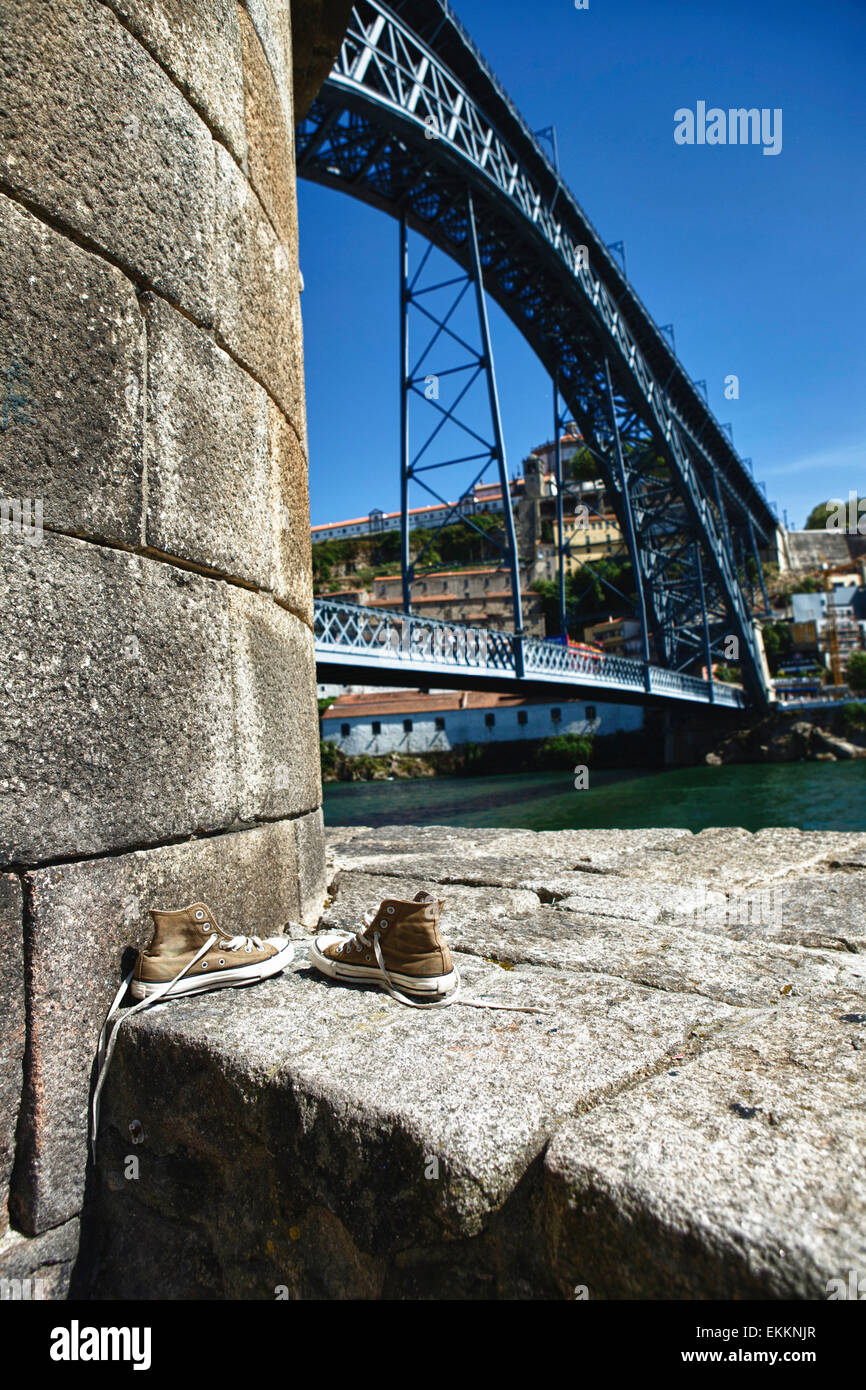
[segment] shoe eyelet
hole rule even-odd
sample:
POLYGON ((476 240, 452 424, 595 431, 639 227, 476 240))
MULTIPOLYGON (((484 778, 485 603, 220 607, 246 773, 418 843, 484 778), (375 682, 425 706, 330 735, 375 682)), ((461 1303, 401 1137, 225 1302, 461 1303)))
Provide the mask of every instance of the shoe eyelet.
POLYGON ((224 966, 226 963, 224 958, 220 958, 219 961, 220 966, 224 966))
POLYGON ((380 922, 380 928, 386 928, 388 925, 387 921, 383 918, 380 922))
POLYGON ((371 955, 368 953, 365 954, 365 959, 368 961, 372 960, 371 959, 371 955))
POLYGON ((201 963, 201 969, 205 971, 208 967, 208 962, 205 961, 201 963))
POLYGON ((389 915, 393 915, 396 909, 392 906, 387 906, 386 911, 389 915))
POLYGON ((204 917, 204 912, 201 910, 197 910, 195 914, 196 920, 202 920, 204 917))

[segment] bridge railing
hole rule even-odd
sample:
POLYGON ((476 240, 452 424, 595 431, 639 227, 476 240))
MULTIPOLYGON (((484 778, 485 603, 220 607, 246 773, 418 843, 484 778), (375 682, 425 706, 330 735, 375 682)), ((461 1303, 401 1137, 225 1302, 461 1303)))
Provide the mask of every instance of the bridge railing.
POLYGON ((593 681, 643 691, 646 687, 646 668, 642 662, 610 655, 598 655, 527 637, 524 641, 524 673, 539 675, 550 674, 588 678, 593 681))
POLYGON ((341 602, 316 600, 314 633, 317 646, 384 659, 442 666, 452 666, 512 674, 516 673, 515 640, 511 633, 474 627, 388 610, 376 610, 341 602))
POLYGON ((512 633, 476 627, 389 610, 372 609, 339 601, 316 599, 314 629, 317 650, 372 662, 426 668, 434 675, 436 670, 481 671, 513 677, 516 683, 549 680, 623 690, 733 707, 745 706, 743 689, 653 666, 632 659, 569 648, 534 638, 519 639, 512 633))

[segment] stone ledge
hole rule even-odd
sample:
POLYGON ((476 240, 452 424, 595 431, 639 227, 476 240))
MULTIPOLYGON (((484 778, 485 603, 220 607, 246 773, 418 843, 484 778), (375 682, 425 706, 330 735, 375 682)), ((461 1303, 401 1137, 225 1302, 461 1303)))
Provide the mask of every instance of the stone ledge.
MULTIPOLYGON (((455 880, 478 852, 490 862, 533 854, 542 880, 573 855, 574 840, 538 836, 404 827, 329 834, 336 877, 323 921, 352 925, 359 910, 398 886, 441 886, 467 998, 542 1005, 548 1013, 503 1013, 459 1006, 418 1015, 373 989, 337 986, 310 969, 298 930, 298 960, 283 977, 246 991, 176 1002, 133 1020, 119 1043, 106 1101, 81 1268, 81 1292, 92 1298, 300 1298, 571 1298, 576 1283, 600 1298, 820 1298, 827 1282, 866 1260, 866 1186, 856 1167, 866 1133, 861 1100, 866 1051, 866 995, 855 957, 730 938, 724 926, 698 933, 675 923, 606 918, 542 904, 530 888, 446 886, 428 874, 431 858, 455 880), (133 1118, 145 1128, 137 1180, 123 1176, 133 1118), (784 971, 803 970, 811 991, 779 993, 784 971)), ((840 836, 801 838, 776 831, 775 854, 795 872, 846 851, 840 836)), ((623 839, 599 837, 610 877, 658 846, 622 831, 623 839)), ((691 843, 702 874, 712 836, 676 838, 681 871, 691 843)))

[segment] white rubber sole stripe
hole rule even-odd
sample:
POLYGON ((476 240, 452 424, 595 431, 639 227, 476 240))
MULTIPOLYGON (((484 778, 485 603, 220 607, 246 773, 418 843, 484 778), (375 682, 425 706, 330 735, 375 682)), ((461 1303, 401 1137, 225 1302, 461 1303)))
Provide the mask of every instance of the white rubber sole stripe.
MULTIPOLYGON (((378 984, 383 978, 377 965, 359 966, 333 960, 323 954, 315 941, 310 943, 309 950, 310 961, 322 973, 332 978, 343 979, 359 983, 378 984)), ((389 970, 389 979, 407 993, 422 997, 431 996, 435 997, 449 994, 457 986, 457 974, 452 971, 446 975, 425 977, 410 976, 389 970)), ((328 940, 328 945, 337 943, 344 938, 338 936, 328 940)))
MULTIPOLYGON (((210 970, 195 976, 188 976, 179 981, 176 988, 167 992, 165 998, 174 998, 182 995, 210 991, 218 988, 233 987, 260 981, 278 974, 290 964, 294 957, 294 946, 289 943, 274 956, 247 966, 210 970)), ((147 998, 164 988, 166 982, 146 982, 133 979, 131 986, 132 997, 141 1000, 147 998)))

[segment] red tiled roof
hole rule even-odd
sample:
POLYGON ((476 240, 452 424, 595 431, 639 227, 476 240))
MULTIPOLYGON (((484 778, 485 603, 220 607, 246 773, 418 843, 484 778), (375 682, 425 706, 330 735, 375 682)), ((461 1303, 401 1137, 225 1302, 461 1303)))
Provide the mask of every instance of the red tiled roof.
POLYGON ((473 691, 449 691, 433 694, 423 694, 419 691, 403 690, 395 692, 368 692, 340 695, 322 716, 322 721, 343 719, 350 717, 415 714, 441 712, 465 708, 475 709, 517 708, 535 704, 550 704, 548 699, 531 699, 509 694, 473 691))

